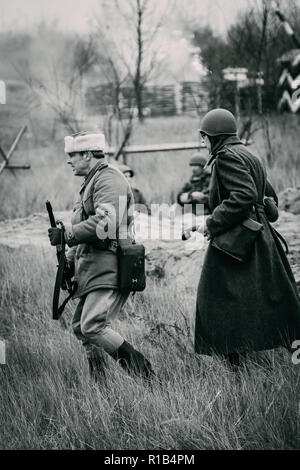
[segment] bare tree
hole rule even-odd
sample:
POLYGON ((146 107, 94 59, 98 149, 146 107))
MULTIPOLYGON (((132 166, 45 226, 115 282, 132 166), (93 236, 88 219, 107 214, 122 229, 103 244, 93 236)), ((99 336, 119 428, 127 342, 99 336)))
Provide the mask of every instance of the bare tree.
POLYGON ((137 18, 136 28, 137 40, 137 51, 136 68, 135 73, 133 78, 133 82, 135 93, 139 120, 142 121, 143 119, 143 88, 144 84, 142 80, 142 69, 144 49, 144 43, 142 31, 142 27, 144 14, 147 8, 148 0, 144 0, 144 2, 141 0, 136 0, 137 18))
POLYGON ((20 61, 15 67, 20 77, 26 84, 29 88, 34 96, 43 104, 53 111, 56 119, 63 125, 68 132, 73 133, 80 131, 80 119, 82 116, 83 98, 82 81, 83 77, 91 68, 96 63, 97 59, 93 42, 89 39, 78 38, 73 47, 70 60, 66 62, 67 54, 63 53, 61 58, 57 57, 52 59, 48 66, 47 73, 43 77, 36 75, 28 62, 20 61))
MULTIPOLYGON (((98 34, 97 64, 95 68, 96 74, 99 78, 100 83, 94 82, 98 87, 100 84, 100 90, 107 90, 109 97, 109 104, 104 98, 99 104, 101 109, 97 112, 102 115, 102 125, 109 145, 117 147, 114 157, 117 161, 122 154, 124 146, 128 143, 133 129, 134 117, 133 100, 131 96, 126 96, 126 104, 124 104, 124 99, 122 87, 126 87, 127 73, 123 65, 120 61, 113 42, 106 36, 102 35, 101 27, 98 34)), ((92 100, 97 99, 93 96, 92 100)))
MULTIPOLYGON (((114 0, 113 3, 106 0, 100 0, 101 13, 97 23, 99 39, 110 46, 106 51, 106 57, 109 64, 113 62, 114 68, 118 70, 118 75, 122 77, 120 82, 132 85, 134 93, 134 104, 137 109, 138 119, 142 122, 144 118, 143 107, 144 109, 144 89, 147 83, 159 71, 159 58, 161 51, 161 45, 157 37, 162 25, 162 18, 164 18, 164 12, 155 12, 153 8, 153 3, 149 0, 128 0, 125 2, 121 0, 114 0), (113 24, 113 29, 108 25, 113 24)), ((104 48, 100 53, 104 56, 104 48)))
MULTIPOLYGON (((242 90, 243 107, 247 112, 247 118, 241 121, 241 132, 247 141, 259 128, 264 130, 266 146, 266 156, 270 165, 273 161, 273 153, 269 130, 269 124, 267 114, 270 110, 276 108, 276 97, 278 77, 278 68, 277 59, 285 52, 293 47, 292 41, 286 34, 276 17, 272 2, 268 0, 256 0, 249 3, 249 8, 238 15, 236 20, 229 29, 226 37, 220 37, 207 27, 192 25, 194 29, 193 43, 200 47, 203 62, 208 70, 208 84, 212 106, 229 106, 232 101, 232 86, 224 82, 222 70, 227 67, 246 67, 253 80, 252 86, 242 90), (264 77, 264 85, 256 79, 264 77), (253 116, 257 112, 258 116, 253 116)), ((299 30, 300 7, 294 0, 286 1, 278 1, 286 14, 290 18, 296 32, 299 30)))

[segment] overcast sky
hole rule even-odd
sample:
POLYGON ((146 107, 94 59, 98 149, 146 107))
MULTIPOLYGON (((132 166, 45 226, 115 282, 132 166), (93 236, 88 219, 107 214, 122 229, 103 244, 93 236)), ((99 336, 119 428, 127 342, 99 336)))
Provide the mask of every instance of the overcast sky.
MULTIPOLYGON (((26 29, 43 20, 49 22, 57 20, 60 28, 80 32, 88 30, 89 21, 97 7, 98 0, 0 0, 0 30, 26 29)), ((234 19, 238 10, 253 2, 253 0, 179 0, 180 7, 185 10, 187 6, 193 4, 197 17, 199 15, 214 28, 223 33, 234 19)), ((171 4, 174 0, 150 0, 156 4, 162 4, 167 1, 171 4)))

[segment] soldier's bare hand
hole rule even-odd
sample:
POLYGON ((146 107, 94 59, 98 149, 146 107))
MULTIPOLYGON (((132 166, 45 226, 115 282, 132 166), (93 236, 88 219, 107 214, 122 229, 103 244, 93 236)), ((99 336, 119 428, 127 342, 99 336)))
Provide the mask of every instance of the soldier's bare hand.
POLYGON ((107 216, 108 212, 99 207, 97 207, 96 210, 96 215, 100 218, 98 219, 102 220, 107 216))
POLYGON ((195 192, 191 193, 191 196, 193 200, 198 200, 196 201, 202 202, 202 201, 205 197, 205 196, 202 192, 198 191, 193 191, 195 192))
POLYGON ((180 202, 183 204, 189 203, 190 202, 190 198, 189 193, 182 193, 180 196, 180 202))
POLYGON ((203 234, 205 238, 207 238, 208 241, 212 239, 212 236, 207 226, 207 223, 205 223, 204 228, 203 234))

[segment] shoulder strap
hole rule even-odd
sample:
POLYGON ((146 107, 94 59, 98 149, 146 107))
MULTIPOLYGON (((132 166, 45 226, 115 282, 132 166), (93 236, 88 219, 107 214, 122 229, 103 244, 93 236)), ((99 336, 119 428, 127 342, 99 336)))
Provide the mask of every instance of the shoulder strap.
POLYGON ((215 170, 215 174, 217 186, 217 190, 219 202, 220 205, 222 202, 222 200, 220 190, 219 179, 217 167, 217 164, 216 159, 213 165, 213 166, 215 170))
MULTIPOLYGON (((265 177, 264 179, 263 196, 263 197, 265 196, 267 180, 267 176, 265 168, 263 164, 262 164, 264 176, 265 177)), ((235 151, 228 147, 226 147, 226 150, 230 152, 234 155, 239 157, 239 156, 235 151)))
POLYGON ((103 162, 99 163, 95 165, 95 167, 91 170, 81 186, 80 193, 82 193, 87 186, 91 180, 95 175, 97 172, 102 170, 107 167, 108 167, 108 164, 103 162))
MULTIPOLYGON (((88 176, 85 180, 80 190, 81 200, 81 205, 86 219, 87 217, 87 215, 84 208, 82 196, 84 192, 85 189, 89 183, 96 174, 98 172, 99 172, 108 167, 108 164, 106 163, 100 162, 102 163, 97 164, 91 171, 88 176)), ((91 189, 92 193, 94 191, 94 187, 95 181, 94 179, 92 183, 91 189)))

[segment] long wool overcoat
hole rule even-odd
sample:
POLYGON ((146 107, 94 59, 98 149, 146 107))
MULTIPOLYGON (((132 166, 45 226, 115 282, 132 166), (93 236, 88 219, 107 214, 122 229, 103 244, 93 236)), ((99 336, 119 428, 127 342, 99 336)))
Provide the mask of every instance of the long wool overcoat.
MULTIPOLYGON (((264 228, 256 242, 250 258, 247 262, 241 263, 220 252, 209 244, 205 258, 197 293, 195 336, 195 352, 202 354, 226 354, 236 352, 271 349, 282 345, 287 346, 295 339, 300 339, 300 304, 295 281, 283 247, 261 207, 258 214, 264 228)), ((266 184, 266 172, 260 160, 249 152, 236 137, 228 137, 219 148, 215 155, 213 167, 209 201, 212 214, 207 220, 207 226, 212 236, 222 233, 239 223, 247 216, 257 220, 253 207, 254 203, 263 204, 263 198, 268 192, 266 184), (217 170, 220 192, 220 199, 218 193, 215 166, 217 170)))

